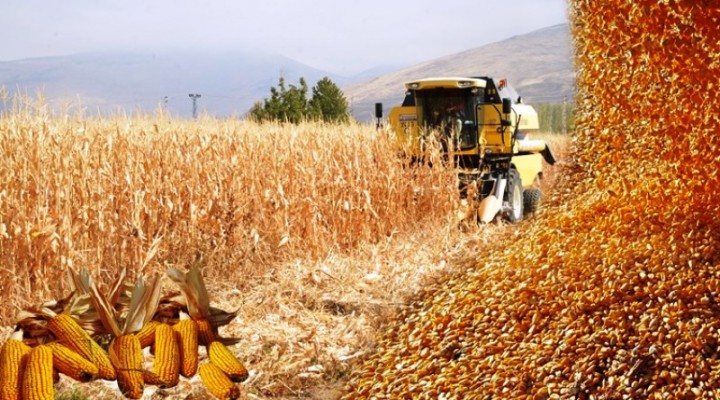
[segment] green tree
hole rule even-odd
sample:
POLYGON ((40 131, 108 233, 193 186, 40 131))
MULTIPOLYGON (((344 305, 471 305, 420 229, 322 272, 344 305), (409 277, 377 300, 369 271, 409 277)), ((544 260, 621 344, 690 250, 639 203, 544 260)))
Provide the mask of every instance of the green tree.
POLYGON ((323 77, 312 90, 313 94, 309 102, 309 114, 311 118, 322 120, 328 122, 347 122, 349 119, 349 108, 348 103, 344 95, 338 86, 327 77, 323 77))
POLYGON ((333 122, 345 122, 349 120, 348 104, 341 90, 327 77, 320 80, 312 90, 312 98, 308 101, 308 87, 304 78, 299 78, 299 86, 293 85, 286 86, 284 78, 280 77, 277 87, 271 87, 269 98, 256 102, 248 112, 249 117, 259 121, 284 121, 295 123, 308 119, 315 119, 333 122))

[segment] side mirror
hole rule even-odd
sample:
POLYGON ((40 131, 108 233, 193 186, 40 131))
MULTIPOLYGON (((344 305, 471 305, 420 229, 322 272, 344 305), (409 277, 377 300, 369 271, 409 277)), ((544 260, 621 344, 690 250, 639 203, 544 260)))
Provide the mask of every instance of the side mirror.
POLYGON ((505 114, 510 114, 512 111, 512 100, 509 98, 503 98, 502 101, 502 113, 505 114))
POLYGON ((512 100, 509 98, 503 98, 502 101, 502 109, 501 126, 504 127, 508 127, 512 126, 512 124, 510 120, 505 118, 508 118, 510 113, 512 112, 512 100))
POLYGON ((375 103, 375 116, 377 120, 376 125, 376 129, 378 129, 382 128, 382 122, 381 122, 383 114, 383 104, 381 103, 375 103))

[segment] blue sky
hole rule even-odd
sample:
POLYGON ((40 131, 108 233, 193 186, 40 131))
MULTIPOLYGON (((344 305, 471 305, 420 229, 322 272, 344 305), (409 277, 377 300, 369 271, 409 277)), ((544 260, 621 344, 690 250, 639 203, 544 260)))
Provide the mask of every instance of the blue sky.
POLYGON ((317 68, 341 74, 352 74, 380 65, 409 65, 462 51, 549 26, 568 22, 566 0, 422 0, 412 1, 372 0, 193 0, 61 0, 3 0, 0 15, 0 34, 4 41, 0 48, 0 61, 102 50, 137 50, 148 51, 189 50, 222 51, 260 50, 268 53, 283 55, 317 68))

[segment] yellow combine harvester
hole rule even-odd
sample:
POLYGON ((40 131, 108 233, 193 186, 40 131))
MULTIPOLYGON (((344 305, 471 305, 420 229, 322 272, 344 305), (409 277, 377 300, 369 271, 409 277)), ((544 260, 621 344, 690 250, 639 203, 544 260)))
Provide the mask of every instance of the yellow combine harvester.
MULTIPOLYGON (((551 165, 555 163, 555 158, 545 141, 527 139, 527 132, 539 129, 537 113, 532 106, 526 105, 505 79, 498 80, 488 77, 439 77, 418 80, 406 83, 406 96, 402 106, 394 107, 388 116, 390 125, 400 141, 414 157, 422 157, 434 144, 441 146, 443 155, 458 168, 461 194, 471 204, 477 205, 478 220, 489 222, 500 213, 509 221, 516 222, 537 209, 542 195, 535 182, 542 177, 543 159, 551 165)), ((382 103, 376 103, 376 118, 382 118, 382 103)))

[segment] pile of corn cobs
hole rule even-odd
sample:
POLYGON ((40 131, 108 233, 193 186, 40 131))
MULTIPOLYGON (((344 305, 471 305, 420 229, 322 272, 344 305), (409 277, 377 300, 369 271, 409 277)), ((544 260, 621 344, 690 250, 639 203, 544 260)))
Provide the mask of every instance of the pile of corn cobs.
POLYGON ((49 400, 54 399, 54 386, 61 373, 82 383, 97 379, 116 381, 125 398, 141 399, 146 384, 167 388, 177 386, 180 375, 190 378, 198 373, 207 390, 219 399, 239 399, 243 394, 243 388, 238 383, 248 378, 248 371, 226 346, 238 340, 219 336, 217 328, 228 323, 237 315, 210 306, 206 289, 198 266, 193 266, 186 274, 170 267, 167 274, 182 291, 161 296, 160 275, 155 275, 146 283, 141 275, 132 286, 125 283, 126 270, 122 271, 108 292, 102 295, 87 271, 70 272, 76 290, 67 298, 46 303, 38 309, 26 310, 20 313, 15 333, 0 349, 0 399, 49 400), (143 369, 143 350, 149 346, 154 354, 152 370, 143 369), (209 361, 199 364, 199 345, 206 346, 209 361), (109 338, 107 350, 92 338, 109 338))

